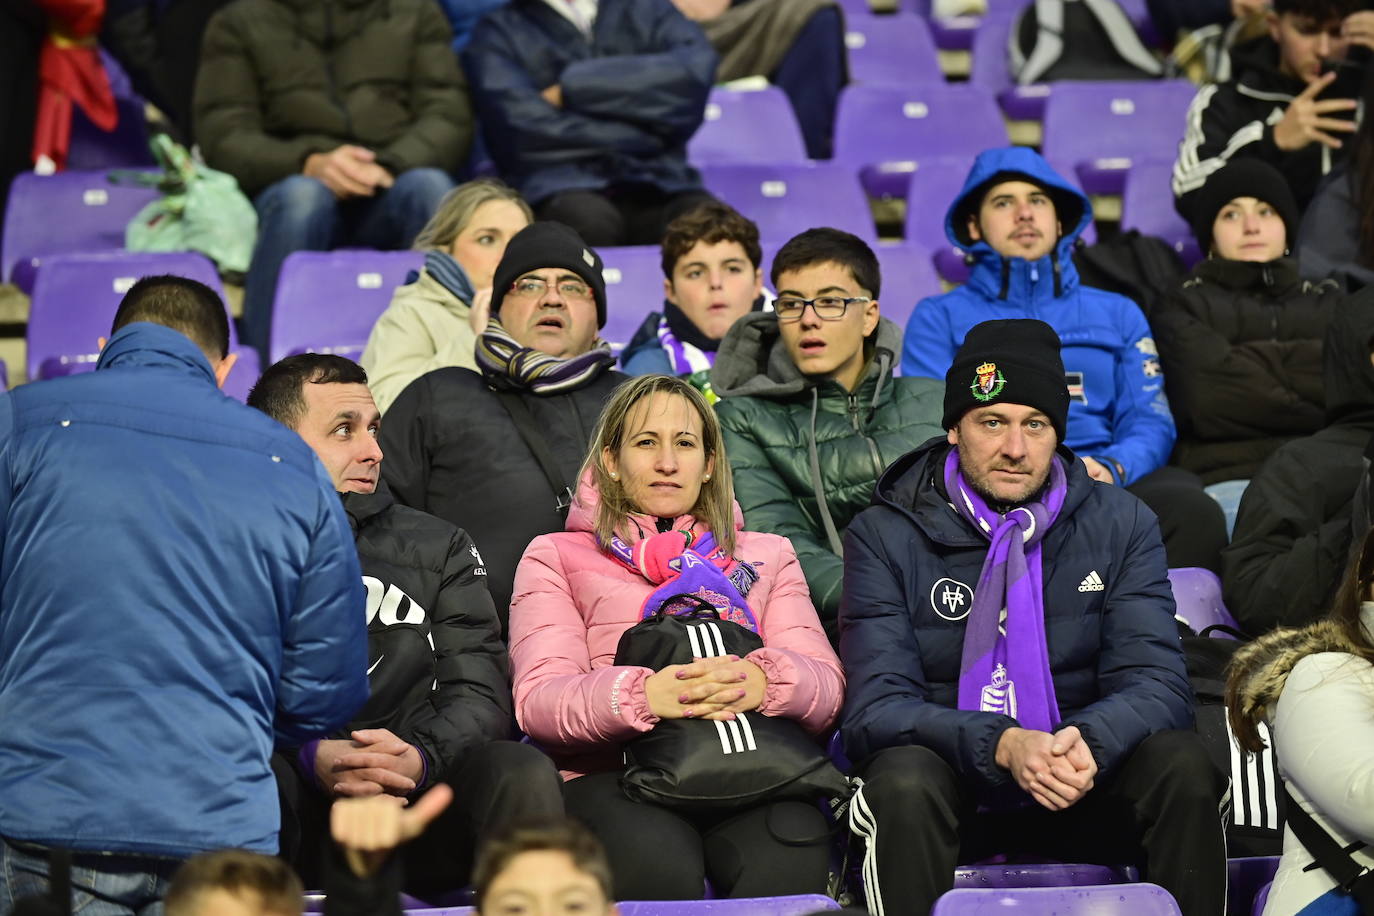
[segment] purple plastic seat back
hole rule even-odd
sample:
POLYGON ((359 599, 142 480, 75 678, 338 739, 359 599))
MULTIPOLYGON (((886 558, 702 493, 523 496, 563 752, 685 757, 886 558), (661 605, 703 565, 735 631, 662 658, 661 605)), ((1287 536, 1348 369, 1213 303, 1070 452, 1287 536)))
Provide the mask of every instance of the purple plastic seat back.
POLYGON ((1121 229, 1136 229, 1142 233, 1161 238, 1177 251, 1189 269, 1203 257, 1191 228, 1175 210, 1171 184, 1173 162, 1170 158, 1134 162, 1126 178, 1122 202, 1121 229))
MULTIPOLYGON (((874 247, 879 263, 882 283, 880 298, 881 314, 904 330, 908 321, 918 302, 926 297, 939 294, 942 290, 929 249, 915 242, 904 242, 896 244, 881 244, 874 247)), ((893 357, 900 363, 900 352, 893 357)))
POLYGON ((1123 884, 1138 881, 1138 874, 1133 866, 1111 866, 1075 863, 1028 863, 1024 864, 962 865, 955 870, 954 888, 995 889, 1032 887, 1068 887, 1123 884))
POLYGON ((706 188, 754 221, 763 239, 788 239, 808 228, 826 226, 842 229, 868 240, 876 239, 876 232, 866 198, 852 170, 830 163, 802 164, 779 163, 774 165, 719 165, 702 167, 701 172, 706 188))
POLYGON ((845 37, 851 82, 872 86, 906 86, 913 83, 945 81, 938 59, 938 52, 926 20, 921 16, 900 12, 893 15, 876 16, 852 15, 845 19, 845 37))
POLYGON ((838 4, 842 10, 846 20, 854 16, 867 15, 872 15, 873 11, 871 6, 867 0, 838 0, 838 4))
MULTIPOLYGON (((834 900, 822 895, 797 895, 780 897, 724 899, 685 901, 623 901, 616 904, 621 916, 802 916, 824 910, 836 910, 841 907, 834 900)), ((411 909, 405 911, 413 916, 473 916, 475 909, 471 907, 411 909)))
POLYGON ((1053 162, 1074 164, 1085 189, 1092 194, 1121 194, 1125 184, 1125 173, 1136 159, 1173 159, 1184 128, 1186 112, 1197 90, 1187 79, 1158 81, 1058 82, 1045 108, 1043 148, 1044 157, 1053 162))
POLYGON ((391 301, 394 290, 405 282, 408 274, 423 267, 423 253, 415 251, 385 251, 349 249, 328 252, 298 251, 289 255, 282 266, 274 299, 269 353, 272 363, 292 354, 310 352, 338 354, 354 360, 360 357, 375 322, 391 301))
POLYGON ((1008 140, 1002 115, 992 95, 981 88, 965 84, 925 83, 901 87, 881 86, 849 86, 842 91, 838 105, 835 135, 835 161, 862 169, 863 185, 872 196, 900 197, 906 192, 910 173, 930 158, 964 158, 966 171, 971 159, 986 148, 1005 146, 1008 140))
MULTIPOLYGON (((141 277, 166 274, 187 277, 206 284, 223 298, 223 289, 214 265, 200 253, 150 253, 108 252, 98 253, 55 255, 46 259, 36 279, 27 331, 27 378, 32 381, 93 370, 99 355, 98 338, 109 336, 111 325, 119 304, 127 290, 141 277)), ((240 356, 226 383, 225 392, 242 400, 258 375, 258 361, 253 351, 238 347, 234 324, 229 321, 230 348, 240 356)))
POLYGON ((1009 889, 955 889, 940 897, 931 911, 931 916, 1001 916, 1013 907, 1020 916, 1182 916, 1175 899, 1164 889, 1152 884, 1135 883, 1080 887, 1044 887, 1009 889))
POLYGON ((1209 570, 1195 567, 1169 569, 1168 575, 1176 603, 1176 615, 1197 634, 1214 623, 1236 628, 1240 627, 1223 603, 1221 580, 1209 570))
POLYGON ((125 227, 144 206, 159 196, 157 189, 137 185, 112 183, 105 172, 64 171, 48 176, 26 173, 17 176, 11 185, 0 246, 0 278, 15 283, 26 292, 32 292, 34 275, 42 257, 63 253, 123 250, 125 227))
POLYGON ((598 251, 603 260, 603 277, 606 283, 607 322, 600 332, 601 337, 612 344, 613 349, 618 353, 623 349, 651 311, 661 311, 664 299, 663 274, 661 266, 661 249, 657 246, 601 247, 598 251))
POLYGON ((1280 856, 1265 856, 1263 857, 1236 857, 1228 860, 1227 912, 1233 914, 1243 914, 1250 913, 1256 899, 1262 890, 1270 884, 1277 870, 1280 856))
POLYGON ((945 234, 945 218, 948 210, 964 184, 972 164, 969 158, 940 157, 923 159, 909 177, 904 237, 909 241, 921 245, 932 253, 953 247, 945 234))
POLYGON ((705 109, 705 120, 687 144, 688 158, 693 164, 734 163, 807 162, 807 157, 801 132, 790 101, 781 89, 770 86, 756 91, 735 91, 719 88, 713 89, 705 109))
POLYGON ((1251 916, 1262 916, 1272 885, 1272 880, 1261 887, 1254 899, 1251 909, 1251 916))

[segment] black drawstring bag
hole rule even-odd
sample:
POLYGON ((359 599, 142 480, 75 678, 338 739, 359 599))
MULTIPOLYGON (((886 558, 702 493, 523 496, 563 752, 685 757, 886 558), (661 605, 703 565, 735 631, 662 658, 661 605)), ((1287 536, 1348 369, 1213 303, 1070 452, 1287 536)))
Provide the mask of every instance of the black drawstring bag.
MULTIPOLYGON (((739 714, 734 721, 663 719, 649 732, 629 742, 624 749, 626 766, 620 780, 622 790, 632 800, 679 808, 740 807, 777 799, 846 800, 851 792, 848 781, 800 723, 754 712, 739 714)), ((662 603, 665 608, 684 601, 697 607, 683 614, 655 614, 625 632, 618 643, 614 664, 647 667, 657 671, 669 665, 690 663, 696 659, 733 655, 743 656, 764 646, 760 636, 735 622, 721 619, 715 607, 696 596, 680 594, 662 603)))

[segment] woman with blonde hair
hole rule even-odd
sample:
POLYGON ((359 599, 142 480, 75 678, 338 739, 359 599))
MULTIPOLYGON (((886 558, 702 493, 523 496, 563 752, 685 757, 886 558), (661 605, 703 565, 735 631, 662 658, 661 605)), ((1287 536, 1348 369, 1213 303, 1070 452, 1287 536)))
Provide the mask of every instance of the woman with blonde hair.
POLYGON ((1343 891, 1294 833, 1292 804, 1296 804, 1367 872, 1374 867, 1374 727, 1374 532, 1371 528, 1347 569, 1329 617, 1302 629, 1277 629, 1238 650, 1231 663, 1226 702, 1234 736, 1243 749, 1256 752, 1264 747, 1266 730, 1274 745, 1278 769, 1291 799, 1282 857, 1264 911, 1264 916, 1348 916, 1362 912, 1358 901, 1343 891))
POLYGON ((563 771, 568 814, 582 819, 608 848, 617 899, 688 899, 701 897, 708 878, 718 896, 763 896, 824 891, 828 867, 827 823, 814 803, 778 799, 740 807, 669 808, 630 799, 620 787, 623 745, 665 720, 695 718, 728 722, 747 712, 792 719, 817 736, 830 727, 843 701, 844 677, 809 599, 806 582, 790 542, 777 535, 743 531, 717 419, 701 393, 680 378, 648 374, 622 383, 601 413, 564 532, 540 536, 530 544, 517 570, 510 620, 510 643, 517 719, 522 729, 555 758, 563 771), (683 596, 704 596, 722 617, 757 633, 764 646, 742 657, 727 655, 654 669, 614 664, 621 635, 645 618, 690 609, 683 596))
POLYGON ((455 366, 476 369, 474 352, 477 336, 486 328, 494 272, 509 239, 533 220, 530 208, 515 190, 494 179, 482 178, 461 185, 445 195, 433 217, 417 236, 412 247, 425 252, 425 265, 415 280, 396 289, 391 303, 375 324, 360 362, 369 375, 371 391, 378 406, 384 412, 411 381, 434 369, 455 366))

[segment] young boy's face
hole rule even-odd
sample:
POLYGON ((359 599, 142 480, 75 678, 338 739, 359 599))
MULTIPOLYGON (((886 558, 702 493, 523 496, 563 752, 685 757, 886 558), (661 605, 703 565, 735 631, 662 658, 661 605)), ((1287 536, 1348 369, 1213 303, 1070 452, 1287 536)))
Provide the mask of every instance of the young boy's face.
POLYGON ((849 268, 834 262, 821 262, 781 273, 777 278, 778 304, 790 299, 810 300, 823 299, 856 299, 838 317, 822 318, 813 305, 804 306, 799 317, 785 322, 780 312, 778 327, 780 335, 794 363, 803 374, 835 380, 851 392, 856 387, 865 366, 864 342, 879 322, 879 303, 871 298, 871 292, 860 287, 849 268))
POLYGON ((737 241, 724 241, 713 243, 698 241, 674 265, 672 278, 665 278, 665 297, 680 309, 693 324, 709 339, 720 340, 734 322, 751 310, 762 289, 762 271, 751 262, 743 246, 737 241))
POLYGON ((1279 48, 1280 72, 1309 84, 1320 77, 1322 60, 1344 58, 1348 45, 1347 39, 1342 36, 1342 20, 1337 18, 1322 22, 1310 16, 1292 12, 1277 14, 1270 11, 1268 18, 1269 34, 1279 48))

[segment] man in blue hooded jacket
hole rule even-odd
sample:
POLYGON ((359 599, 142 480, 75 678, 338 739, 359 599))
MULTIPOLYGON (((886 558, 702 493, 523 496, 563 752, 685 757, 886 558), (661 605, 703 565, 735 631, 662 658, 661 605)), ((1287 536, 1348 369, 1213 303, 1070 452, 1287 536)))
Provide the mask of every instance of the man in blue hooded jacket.
POLYGON ((1175 425, 1166 398, 1159 356, 1149 327, 1138 305, 1121 295, 1081 285, 1070 255, 1075 242, 1093 218, 1089 200, 1028 147, 990 149, 979 155, 946 218, 946 235, 955 246, 966 250, 975 263, 965 286, 919 302, 905 329, 902 374, 942 378, 970 327, 990 319, 1037 318, 1051 325, 1061 339, 1070 402, 1065 445, 1074 450, 1093 479, 1131 488, 1159 517, 1170 566, 1200 566, 1220 571, 1220 551, 1226 542, 1224 515, 1191 472, 1164 466, 1176 441, 1175 425))
POLYGON ((871 914, 925 913, 951 884, 956 863, 1004 853, 1032 853, 1072 861, 1139 864, 1143 879, 1168 888, 1188 916, 1219 915, 1225 905, 1225 841, 1220 809, 1226 782, 1192 729, 1192 702, 1157 523, 1142 502, 1121 488, 1092 480, 1083 461, 1061 444, 1069 408, 1058 339, 1041 320, 989 321, 971 328, 946 377, 942 435, 899 459, 878 480, 874 501, 847 529, 839 649, 848 679, 840 733, 864 783, 851 805, 850 827, 867 843, 863 871, 871 914))
POLYGON ((168 276, 142 279, 124 297, 95 372, 26 385, 0 397, 0 733, 0 912, 8 912, 17 898, 45 892, 48 849, 73 850, 73 887, 94 900, 84 911, 112 914, 153 912, 180 860, 223 846, 276 852, 280 810, 269 758, 275 744, 298 745, 344 725, 368 697, 365 598, 351 533, 333 486, 312 451, 295 433, 219 392, 230 367, 227 314, 217 294, 197 281, 168 276))

